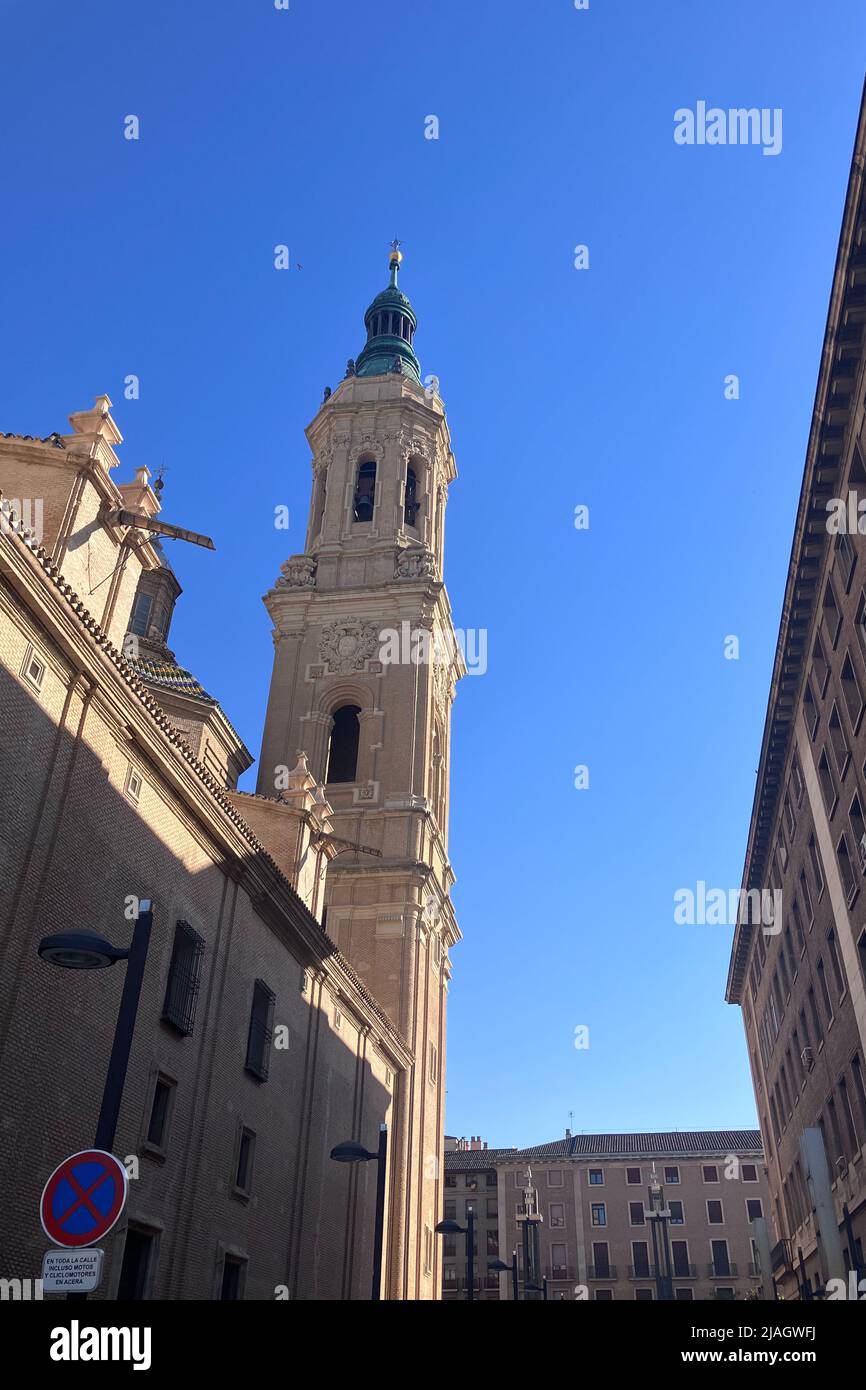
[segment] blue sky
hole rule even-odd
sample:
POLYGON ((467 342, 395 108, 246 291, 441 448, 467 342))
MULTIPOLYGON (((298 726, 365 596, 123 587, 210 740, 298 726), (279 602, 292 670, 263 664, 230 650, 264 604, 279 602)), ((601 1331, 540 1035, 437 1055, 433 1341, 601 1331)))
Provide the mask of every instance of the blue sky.
POLYGON ((798 0, 592 4, 579 13, 570 0, 442 0, 435 6, 296 0, 282 13, 268 0, 130 6, 0 3, 5 64, 0 99, 4 188, 0 429, 45 435, 105 391, 124 435, 122 481, 139 465, 167 466, 164 517, 216 537, 216 555, 176 545, 170 555, 185 589, 172 630, 175 652, 220 699, 254 753, 258 751, 273 650, 261 598, 287 554, 303 550, 310 472, 303 428, 363 342, 362 311, 387 280, 387 242, 401 236, 423 371, 439 376, 458 464, 448 515, 446 577, 458 627, 488 629, 488 673, 462 681, 454 711, 451 843, 461 928, 450 1001, 447 1130, 502 1144, 530 1144, 575 1131, 747 1126, 756 1121, 739 1012, 723 1003, 730 930, 673 924, 673 894, 679 887, 739 885, 773 654, 863 74, 866 10, 853 0, 824 7, 798 0), (674 111, 697 104, 783 109, 783 151, 674 144, 674 111), (274 271, 278 242, 303 270, 274 271), (123 140, 126 115, 140 116, 141 140, 123 140), (124 401, 124 377, 140 376, 141 399, 124 401), (273 528, 276 505, 290 506, 290 532, 273 528), (575 245, 590 246, 589 270, 574 270, 575 245), (574 530, 576 505, 590 506, 589 531, 574 530), (724 399, 726 374, 740 376, 740 399, 724 399), (723 659, 726 635, 739 637, 740 660, 723 659), (589 766, 589 790, 574 789, 575 765, 589 766), (426 116, 439 116, 439 140, 424 139, 426 116), (579 1025, 590 1028, 588 1050, 572 1046, 579 1025))

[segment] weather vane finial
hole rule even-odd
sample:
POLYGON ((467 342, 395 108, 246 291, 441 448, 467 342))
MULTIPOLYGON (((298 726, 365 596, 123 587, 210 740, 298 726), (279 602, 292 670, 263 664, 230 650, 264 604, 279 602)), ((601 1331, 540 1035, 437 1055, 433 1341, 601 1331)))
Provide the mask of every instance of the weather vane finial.
POLYGON ((396 285, 396 280, 397 272, 402 261, 403 257, 399 248, 403 243, 395 237, 390 244, 391 248, 389 259, 389 264, 391 268, 391 281, 392 285, 396 285))

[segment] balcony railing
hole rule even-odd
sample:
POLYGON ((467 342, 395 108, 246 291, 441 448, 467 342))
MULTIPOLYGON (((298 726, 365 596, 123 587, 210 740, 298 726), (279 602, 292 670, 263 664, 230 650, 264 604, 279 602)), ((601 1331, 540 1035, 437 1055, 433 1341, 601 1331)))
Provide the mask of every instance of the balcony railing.
POLYGON ((646 1264, 644 1265, 629 1265, 629 1278, 639 1280, 655 1279, 657 1276, 657 1265, 646 1264))
POLYGON ((609 1281, 618 1279, 617 1266, 610 1264, 603 1265, 588 1265, 587 1276, 589 1280, 600 1280, 609 1281))
POLYGON ((693 1279, 698 1277, 697 1267, 692 1264, 687 1264, 674 1264, 672 1271, 672 1276, 675 1280, 684 1278, 693 1279))
POLYGON ((544 1276, 550 1280, 559 1281, 570 1281, 574 1279, 574 1272, 572 1268, 566 1265, 552 1265, 545 1268, 544 1272, 544 1276))
POLYGON ((709 1277, 726 1279, 738 1277, 738 1266, 734 1263, 726 1261, 724 1262, 711 1262, 707 1267, 707 1273, 709 1277))

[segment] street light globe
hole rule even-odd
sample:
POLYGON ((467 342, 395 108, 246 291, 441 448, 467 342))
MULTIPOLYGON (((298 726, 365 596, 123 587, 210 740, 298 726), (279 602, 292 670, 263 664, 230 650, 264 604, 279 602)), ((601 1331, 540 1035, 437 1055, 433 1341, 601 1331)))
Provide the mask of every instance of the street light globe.
POLYGON ((439 1222, 434 1229, 437 1234, 458 1234, 465 1233, 466 1228, 462 1227, 454 1220, 447 1219, 439 1222))
POLYGON ((44 937, 39 943, 38 955, 47 962, 66 969, 86 970, 105 968, 126 957, 128 953, 115 947, 108 941, 91 931, 81 930, 62 932, 44 937))
POLYGON ((360 1144, 354 1141, 347 1141, 334 1147, 330 1152, 330 1159, 339 1162, 352 1162, 367 1161, 377 1157, 376 1153, 372 1154, 360 1144))

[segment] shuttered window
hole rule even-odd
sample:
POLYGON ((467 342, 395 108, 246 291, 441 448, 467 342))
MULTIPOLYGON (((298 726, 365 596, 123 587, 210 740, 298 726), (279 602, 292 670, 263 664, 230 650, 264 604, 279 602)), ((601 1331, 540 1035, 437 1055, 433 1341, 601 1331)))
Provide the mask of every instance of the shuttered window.
POLYGON ((275 996, 272 990, 261 980, 256 979, 250 1018, 245 1068, 262 1081, 267 1080, 269 1072, 269 1064, 275 996))
POLYGON ((162 1014, 163 1019, 184 1034, 192 1035, 205 942, 187 922, 177 922, 162 1014))

